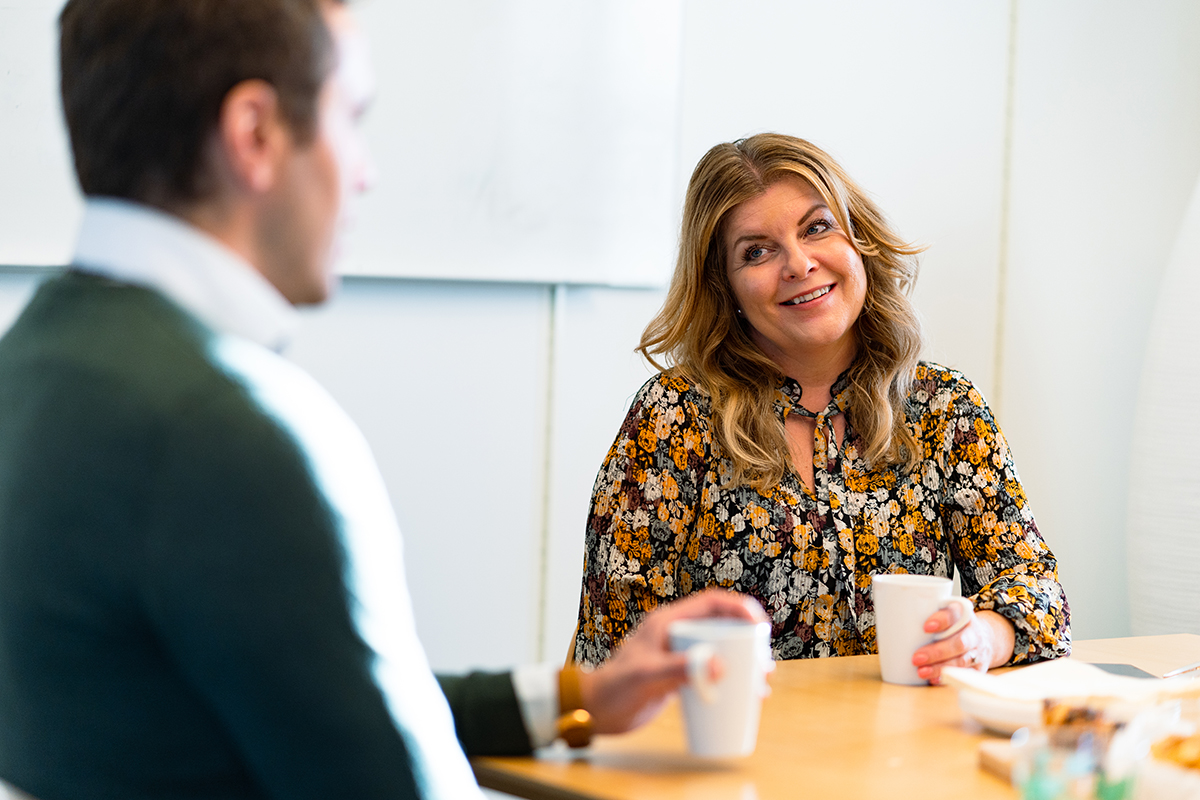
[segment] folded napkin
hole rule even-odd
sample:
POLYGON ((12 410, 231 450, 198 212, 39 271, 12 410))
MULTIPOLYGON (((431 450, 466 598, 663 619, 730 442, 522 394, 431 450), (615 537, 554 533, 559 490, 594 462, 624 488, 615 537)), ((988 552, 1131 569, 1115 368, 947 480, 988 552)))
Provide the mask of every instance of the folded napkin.
POLYGON ((944 668, 941 673, 944 684, 985 694, 998 699, 1025 702, 1049 699, 1062 700, 1077 699, 1152 702, 1190 696, 1200 696, 1200 680, 1191 674, 1169 679, 1129 677, 1111 674, 1091 664, 1070 659, 1059 659, 1008 671, 1002 674, 985 674, 972 669, 953 667, 944 668))

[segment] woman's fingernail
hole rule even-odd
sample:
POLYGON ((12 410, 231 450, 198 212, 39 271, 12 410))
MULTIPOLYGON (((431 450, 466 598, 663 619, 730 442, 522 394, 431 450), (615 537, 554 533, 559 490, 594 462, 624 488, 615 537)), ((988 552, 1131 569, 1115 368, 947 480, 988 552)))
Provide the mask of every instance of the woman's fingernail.
POLYGON ((918 666, 926 664, 929 660, 927 655, 923 653, 916 653, 913 658, 913 663, 918 666))

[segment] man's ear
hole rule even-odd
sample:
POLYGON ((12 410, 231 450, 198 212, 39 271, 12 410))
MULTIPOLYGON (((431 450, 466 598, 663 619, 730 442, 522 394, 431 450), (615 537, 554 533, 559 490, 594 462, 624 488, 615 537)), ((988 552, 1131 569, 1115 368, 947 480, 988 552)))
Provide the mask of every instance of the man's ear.
POLYGON ((225 166, 229 171, 228 177, 245 192, 259 194, 270 190, 275 184, 282 164, 292 145, 292 130, 283 116, 276 91, 269 83, 254 78, 237 84, 225 95, 218 119, 215 143, 225 166))

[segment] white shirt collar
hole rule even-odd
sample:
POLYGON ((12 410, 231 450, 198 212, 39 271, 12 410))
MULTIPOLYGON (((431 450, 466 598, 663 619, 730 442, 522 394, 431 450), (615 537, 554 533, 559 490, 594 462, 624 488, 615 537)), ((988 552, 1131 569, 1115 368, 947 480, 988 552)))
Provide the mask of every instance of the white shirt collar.
POLYGON ((236 253, 216 239, 172 215, 133 202, 111 198, 87 198, 73 264, 84 271, 158 291, 217 332, 239 335, 277 351, 285 347, 297 324, 298 313, 273 285, 236 253))

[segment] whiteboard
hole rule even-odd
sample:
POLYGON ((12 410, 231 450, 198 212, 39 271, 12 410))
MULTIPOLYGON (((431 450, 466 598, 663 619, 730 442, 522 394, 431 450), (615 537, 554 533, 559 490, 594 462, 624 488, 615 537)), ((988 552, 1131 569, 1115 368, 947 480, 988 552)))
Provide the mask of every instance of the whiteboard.
MULTIPOLYGON (((339 271, 353 275, 661 286, 669 275, 676 240, 683 0, 441 0, 435 3, 370 0, 353 5, 371 43, 380 92, 365 124, 378 176, 376 186, 360 200, 339 271)), ((70 258, 81 209, 58 105, 55 18, 62 0, 26 0, 0 4, 0 145, 0 264, 63 264, 70 258)))

